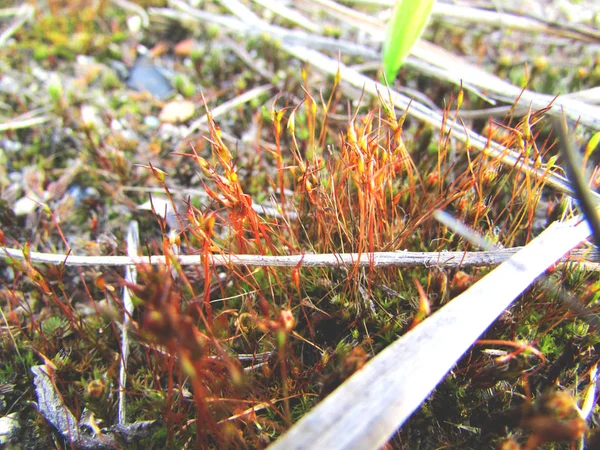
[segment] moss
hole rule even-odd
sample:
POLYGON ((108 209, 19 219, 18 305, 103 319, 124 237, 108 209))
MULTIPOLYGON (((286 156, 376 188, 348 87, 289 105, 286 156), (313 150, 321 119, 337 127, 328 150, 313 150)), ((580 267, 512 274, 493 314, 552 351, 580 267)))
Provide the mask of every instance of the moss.
MULTIPOLYGON (((58 14, 40 12, 33 23, 24 25, 0 57, 8 77, 19 78, 20 92, 1 91, 0 102, 15 115, 40 110, 51 119, 43 125, 4 134, 20 146, 20 151, 2 151, 0 191, 4 199, 33 187, 48 198, 49 213, 17 218, 0 201, 0 224, 38 251, 57 252, 69 246, 73 254, 125 254, 125 228, 132 217, 139 222, 143 254, 162 253, 168 248, 165 224, 153 215, 136 209, 150 194, 126 190, 130 186, 150 190, 163 184, 147 167, 163 170, 171 193, 185 215, 188 203, 197 209, 198 223, 184 215, 179 238, 183 251, 208 262, 207 254, 250 253, 268 255, 409 250, 415 251, 472 250, 471 245, 430 219, 432 212, 442 206, 487 237, 506 246, 522 245, 532 238, 530 218, 540 212, 530 179, 449 142, 430 127, 408 118, 399 139, 391 110, 374 98, 359 97, 309 66, 303 68, 283 52, 281 41, 265 35, 234 41, 273 75, 276 90, 219 117, 198 135, 186 136, 183 126, 144 126, 146 116, 156 116, 163 103, 127 89, 112 66, 135 59, 135 45, 189 38, 199 41, 190 64, 170 52, 155 55, 156 63, 174 68, 176 91, 197 103, 200 91, 212 108, 265 81, 235 55, 218 25, 206 24, 193 28, 152 16, 150 28, 131 36, 126 21, 130 13, 107 4, 104 11, 67 9, 58 14), (104 64, 98 79, 80 84, 73 60, 84 53, 104 64), (280 210, 299 214, 299 220, 255 214, 250 206, 282 201, 280 210), (100 127, 84 127, 78 122, 83 105, 97 108, 100 127), (43 177, 15 182, 28 165, 43 177), (186 187, 205 189, 209 196, 187 198, 186 187), (250 134, 258 140, 244 147, 237 140, 250 134), (287 127, 293 110, 295 114, 293 137, 287 127), (199 157, 182 157, 192 146, 199 157)), ((245 441, 251 447, 265 447, 311 409, 325 393, 345 380, 365 362, 405 333, 417 314, 419 295, 414 282, 422 284, 433 312, 487 273, 489 269, 310 267, 301 264, 288 268, 186 267, 158 268, 138 267, 139 280, 133 288, 132 341, 127 383, 129 420, 164 420, 156 434, 131 445, 135 448, 183 447, 196 444, 195 420, 201 420, 205 434, 197 445, 216 446, 245 441), (251 363, 238 354, 256 355, 251 363), (235 418, 256 405, 254 412, 235 418)), ((47 448, 56 437, 28 402, 36 401, 28 371, 44 355, 57 366, 56 383, 74 413, 88 407, 109 426, 116 417, 123 279, 121 268, 59 268, 1 264, 0 301, 12 336, 2 344, 0 383, 16 384, 15 393, 3 399, 34 425, 23 442, 39 440, 47 448)), ((568 387, 577 386, 592 363, 599 339, 584 319, 573 315, 550 291, 532 287, 486 334, 486 339, 515 345, 475 345, 391 443, 412 448, 484 448, 510 435, 523 443, 531 432, 517 427, 524 408, 511 408, 530 388, 532 400, 542 397, 544 378, 568 387), (498 430, 486 429, 499 413, 498 430)), ((591 86, 598 79, 593 57, 583 53, 569 68, 558 56, 578 50, 548 45, 546 51, 527 47, 518 31, 503 41, 484 41, 493 51, 483 51, 482 30, 464 30, 436 21, 427 36, 451 50, 468 50, 498 74, 542 92, 555 93, 591 86)), ((591 308, 600 298, 598 283, 582 270, 571 266, 554 271, 550 281, 570 291, 591 308)), ((458 92, 407 67, 402 74, 404 85, 420 90, 442 109, 453 103, 458 92)), ((530 127, 544 161, 555 156, 551 129, 543 120, 530 127)), ((510 117, 495 119, 507 129, 489 128, 490 136, 510 146, 525 122, 510 117)), ((567 207, 548 189, 543 198, 556 218, 567 207)), ((470 92, 465 93, 462 109, 483 108, 486 103, 470 92)), ((344 27, 331 24, 324 33, 349 40, 344 27)), ((364 63, 363 58, 340 56, 345 65, 364 63)), ((534 157, 532 141, 523 144, 534 157)))

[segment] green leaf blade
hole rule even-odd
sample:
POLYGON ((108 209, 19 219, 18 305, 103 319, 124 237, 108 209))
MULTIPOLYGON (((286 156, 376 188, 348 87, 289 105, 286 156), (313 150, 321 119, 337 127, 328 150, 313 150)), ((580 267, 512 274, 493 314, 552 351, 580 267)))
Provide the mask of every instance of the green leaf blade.
POLYGON ((398 0, 395 5, 392 16, 389 21, 387 26, 386 37, 383 47, 383 56, 382 56, 384 72, 389 84, 395 80, 398 71, 417 40, 421 35, 429 17, 435 0, 398 0))

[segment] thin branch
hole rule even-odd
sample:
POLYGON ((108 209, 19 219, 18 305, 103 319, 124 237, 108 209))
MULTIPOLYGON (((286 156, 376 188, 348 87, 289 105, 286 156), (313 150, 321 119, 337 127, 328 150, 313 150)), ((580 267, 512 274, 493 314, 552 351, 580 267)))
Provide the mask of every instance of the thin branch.
POLYGON ((34 17, 34 8, 30 5, 25 4, 20 7, 17 11, 17 16, 9 26, 4 30, 0 33, 0 47, 3 47, 11 36, 27 21, 34 17))
POLYGON ((143 28, 148 28, 150 22, 149 17, 147 13, 144 8, 137 4, 127 0, 111 0, 114 4, 128 12, 136 14, 140 17, 143 28))
MULTIPOLYGON (((125 286, 122 294, 124 310, 123 321, 121 349, 121 363, 119 379, 118 423, 122 425, 126 424, 127 420, 126 415, 126 391, 127 369, 129 350, 129 336, 131 317, 133 313, 134 307, 129 287, 125 286)), ((139 229, 137 221, 131 221, 128 228, 127 237, 127 249, 128 257, 137 257, 139 254, 139 229)), ((126 268, 125 281, 133 285, 137 283, 137 271, 135 265, 128 265, 126 268)))
MULTIPOLYGON (((281 219, 284 218, 291 220, 298 220, 298 213, 294 211, 286 211, 285 217, 280 211, 279 205, 274 201, 271 206, 257 203, 253 203, 251 207, 257 213, 263 215, 281 219)), ((169 187, 170 192, 184 195, 197 196, 206 199, 212 199, 205 190, 201 188, 185 188, 169 187)), ((165 187, 146 187, 124 186, 122 191, 155 193, 160 194, 165 194, 165 187)), ((138 206, 139 209, 144 209, 146 208, 141 208, 138 206)))
MULTIPOLYGON (((226 113, 237 108, 243 104, 250 101, 263 94, 270 91, 273 87, 270 83, 266 85, 259 86, 248 91, 224 103, 223 103, 211 110, 211 114, 213 118, 226 113)), ((207 124, 207 115, 205 114, 193 123, 192 123, 187 131, 186 135, 190 135, 199 129, 202 125, 207 124)))
POLYGON ((577 28, 571 24, 551 23, 547 22, 542 19, 520 14, 519 15, 507 12, 489 10, 465 5, 452 4, 437 2, 433 7, 432 15, 441 16, 445 19, 450 18, 458 20, 462 22, 468 22, 496 27, 501 27, 526 31, 530 33, 545 33, 584 41, 597 44, 600 40, 600 33, 592 28, 583 26, 580 24, 577 28))
POLYGON ((24 119, 18 119, 10 120, 6 122, 0 124, 0 132, 11 130, 15 130, 20 129, 27 128, 38 125, 48 122, 50 118, 46 116, 39 117, 35 117, 24 119))
POLYGON ((311 32, 320 34, 322 30, 322 26, 307 18, 298 11, 288 7, 282 2, 278 0, 253 0, 253 1, 270 10, 274 13, 297 25, 306 29, 311 32))
MULTIPOLYGON (((350 266, 369 267, 411 267, 422 266, 428 268, 436 267, 443 268, 483 266, 497 266, 518 252, 521 248, 511 248, 494 251, 468 252, 453 251, 431 252, 411 252, 407 251, 364 253, 312 254, 281 256, 273 256, 234 254, 210 254, 212 266, 295 267, 299 265, 306 267, 346 267, 350 266)), ((22 260, 27 260, 33 263, 42 263, 71 266, 128 266, 134 264, 166 264, 166 256, 159 255, 135 257, 123 256, 83 256, 30 252, 26 259, 21 249, 1 247, 0 258, 22 260)), ((599 271, 600 254, 597 250, 578 250, 559 260, 563 263, 579 264, 584 270, 599 271)), ((180 265, 200 265, 201 255, 182 255, 178 257, 180 265)))

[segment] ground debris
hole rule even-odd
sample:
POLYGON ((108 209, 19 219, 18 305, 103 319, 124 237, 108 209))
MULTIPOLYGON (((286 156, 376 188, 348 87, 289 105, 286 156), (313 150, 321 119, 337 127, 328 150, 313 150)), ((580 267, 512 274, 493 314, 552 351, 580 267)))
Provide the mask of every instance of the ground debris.
POLYGON ((119 448, 121 442, 129 443, 147 437, 152 434, 158 425, 158 421, 143 421, 130 424, 121 424, 102 430, 102 434, 89 435, 90 426, 84 423, 84 419, 77 421, 75 417, 65 404, 52 379, 51 370, 45 365, 39 365, 31 368, 33 374, 36 393, 38 400, 38 409, 44 417, 70 444, 82 449, 97 450, 119 448))

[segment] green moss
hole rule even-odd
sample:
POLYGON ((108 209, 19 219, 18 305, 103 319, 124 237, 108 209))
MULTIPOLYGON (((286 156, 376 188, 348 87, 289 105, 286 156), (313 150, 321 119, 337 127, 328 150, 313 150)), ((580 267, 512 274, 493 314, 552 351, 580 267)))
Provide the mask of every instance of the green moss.
POLYGON ((187 98, 194 96, 196 92, 195 87, 188 78, 180 74, 178 74, 174 77, 173 82, 176 90, 183 96, 187 98))

